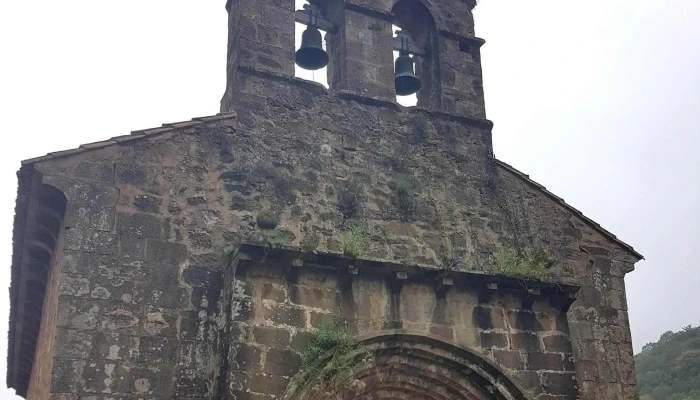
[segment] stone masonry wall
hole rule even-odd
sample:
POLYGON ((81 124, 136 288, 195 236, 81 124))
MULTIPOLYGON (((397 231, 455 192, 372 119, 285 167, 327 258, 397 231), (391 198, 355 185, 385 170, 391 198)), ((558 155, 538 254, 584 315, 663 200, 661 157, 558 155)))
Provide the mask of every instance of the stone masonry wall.
POLYGON ((342 253, 342 236, 350 225, 359 224, 370 245, 362 258, 473 271, 489 271, 499 250, 543 246, 557 259, 551 270, 557 281, 582 286, 582 296, 568 313, 581 398, 618 399, 634 397, 634 378, 622 276, 633 268, 634 257, 531 183, 492 159, 490 125, 448 114, 418 110, 403 112, 393 106, 343 94, 331 95, 316 85, 261 73, 239 73, 236 78, 237 95, 232 106, 239 117, 178 125, 162 134, 120 138, 121 144, 62 156, 36 164, 46 183, 61 189, 68 199, 52 392, 86 396, 139 396, 149 398, 212 398, 216 391, 220 365, 220 294, 224 254, 244 242, 269 242, 325 252, 342 253))
MULTIPOLYGON (((357 262, 345 259, 269 250, 247 246, 226 272, 226 296, 221 300, 230 311, 224 336, 229 374, 217 399, 272 399, 282 397, 291 379, 299 368, 303 351, 314 327, 326 322, 348 326, 353 334, 364 337, 383 332, 408 332, 427 337, 431 336, 473 351, 497 365, 529 395, 545 399, 576 399, 577 390, 571 344, 568 335, 566 309, 570 303, 566 294, 530 294, 519 281, 511 280, 509 288, 504 286, 503 279, 479 275, 455 276, 449 280, 449 286, 436 285, 437 271, 357 262), (347 274, 348 265, 352 265, 354 274, 347 274), (293 257, 307 257, 309 261, 293 257)), ((390 362, 392 368, 376 372, 378 379, 389 380, 396 365, 390 362)), ((407 376, 397 380, 396 389, 414 378, 407 376)), ((428 374, 429 366, 416 374, 428 374)), ((493 399, 487 392, 479 398, 493 399)), ((375 391, 367 384, 368 396, 375 391)), ((448 394, 445 398, 460 398, 448 394)))

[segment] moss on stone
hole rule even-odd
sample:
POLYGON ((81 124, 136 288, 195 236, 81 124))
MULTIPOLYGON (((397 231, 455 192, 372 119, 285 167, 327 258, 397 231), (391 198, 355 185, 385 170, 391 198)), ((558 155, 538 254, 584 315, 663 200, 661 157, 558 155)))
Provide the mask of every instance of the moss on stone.
POLYGON ((271 232, 267 235, 266 240, 268 245, 273 248, 287 247, 291 245, 294 241, 296 237, 293 232, 283 228, 277 229, 271 232))
POLYGON ((355 225, 346 232, 343 237, 343 253, 347 256, 354 258, 358 258, 362 256, 366 250, 367 246, 366 236, 361 226, 355 225))
POLYGON ((535 249, 528 248, 520 250, 509 250, 505 249, 496 254, 494 265, 494 272, 503 275, 526 279, 537 280, 546 280, 551 276, 550 268, 554 262, 550 254, 545 249, 535 249))

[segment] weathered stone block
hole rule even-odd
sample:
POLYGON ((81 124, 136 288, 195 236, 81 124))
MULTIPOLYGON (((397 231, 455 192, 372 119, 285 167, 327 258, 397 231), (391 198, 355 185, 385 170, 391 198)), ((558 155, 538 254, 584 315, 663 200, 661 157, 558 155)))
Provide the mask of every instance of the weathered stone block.
POLYGON ((253 337, 256 343, 270 347, 280 348, 283 349, 289 346, 291 342, 290 337, 291 335, 289 330, 285 329, 262 326, 255 326, 253 329, 253 337))
POLYGON ((139 357, 140 347, 140 338, 126 334, 98 333, 95 337, 95 356, 97 360, 101 360, 120 361, 118 360, 130 361, 139 357))
POLYGON ((338 295, 336 291, 313 287, 294 285, 289 287, 289 298, 291 303, 329 312, 339 313, 338 295))
POLYGON ((137 362, 155 364, 159 364, 174 365, 176 361, 180 345, 179 341, 172 338, 158 337, 141 337, 139 340, 139 348, 138 355, 135 359, 137 362))
POLYGON ((201 308, 208 310, 217 310, 219 306, 219 302, 221 295, 221 289, 212 289, 200 287, 193 287, 190 301, 194 307, 201 308))
POLYGON ((562 353, 557 353, 528 352, 526 356, 527 360, 527 369, 532 370, 564 371, 564 369, 562 353))
POLYGON ((508 348, 508 338, 505 333, 491 332, 481 332, 479 336, 482 348, 508 348))
POLYGON ((198 267, 191 267, 184 270, 183 277, 185 282, 193 286, 220 289, 223 287, 223 278, 220 272, 198 267))
POLYGON ((493 350, 492 352, 495 362, 504 368, 521 370, 525 369, 525 364, 521 354, 519 351, 499 350, 493 350))
POLYGON ((59 293, 62 295, 80 297, 85 297, 89 296, 90 292, 90 284, 88 279, 83 277, 72 276, 67 274, 62 274, 61 280, 61 284, 59 293))
POLYGON ((290 346, 293 349, 300 352, 304 350, 313 336, 311 332, 296 331, 298 332, 293 336, 290 346))
POLYGON ((155 240, 147 240, 146 245, 146 260, 153 261, 166 264, 177 265, 185 261, 187 257, 188 251, 187 247, 183 244, 167 242, 155 240))
POLYGON ((304 328, 306 325, 306 314, 304 309, 281 305, 273 305, 268 306, 266 305, 263 306, 262 313, 263 318, 270 321, 276 325, 284 325, 299 328, 304 328))
POLYGON ((263 361, 262 360, 262 350, 259 348, 244 344, 238 344, 232 349, 233 353, 232 359, 234 363, 233 368, 249 372, 258 371, 262 370, 263 361))
POLYGON ((274 348, 271 348, 266 355, 263 372, 270 375, 289 376, 293 376, 298 370, 301 364, 301 358, 298 354, 288 350, 282 350, 274 348))
POLYGON ((515 380, 520 383, 525 390, 529 390, 532 394, 537 395, 543 392, 543 387, 540 378, 540 376, 537 371, 513 371, 511 373, 515 380))
POLYGON ((108 232, 97 231, 93 233, 85 235, 83 250, 90 253, 95 253, 103 255, 113 255, 117 253, 118 243, 118 236, 108 232))
POLYGON ((617 370, 615 361, 609 360, 600 359, 596 361, 598 373, 597 378, 597 382, 605 382, 614 383, 618 382, 617 370))
POLYGON ((175 337, 177 334, 177 327, 178 313, 176 310, 153 306, 146 306, 145 311, 145 316, 143 319, 143 325, 144 333, 148 335, 168 337, 175 337))
POLYGON ((148 176, 148 169, 146 166, 119 162, 116 165, 116 183, 121 184, 126 184, 138 186, 146 183, 148 176))
POLYGON ((121 235, 119 239, 119 247, 117 251, 117 255, 119 259, 125 262, 129 262, 137 260, 143 260, 145 256, 146 240, 140 237, 124 235, 121 235))
POLYGON ((64 296, 60 296, 59 301, 59 308, 57 326, 80 330, 94 330, 98 325, 98 321, 101 309, 100 305, 88 299, 75 298, 64 296))
POLYGON ((590 340, 594 339, 593 332, 593 327, 591 323, 578 321, 569 321, 569 327, 571 334, 570 333, 571 338, 579 339, 590 340))
POLYGON ((191 375, 196 375, 196 371, 180 371, 175 380, 175 394, 176 398, 191 399, 208 399, 206 395, 210 393, 212 389, 213 383, 211 380, 204 377, 190 376, 191 375))
POLYGON ((534 312, 527 310, 522 311, 520 310, 509 310, 507 314, 508 314, 508 323, 510 327, 515 329, 527 331, 535 331, 539 330, 536 315, 534 312))
POLYGON ((109 393, 118 391, 118 383, 116 377, 116 371, 117 364, 110 362, 102 362, 100 363, 89 363, 84 366, 82 372, 80 379, 80 388, 82 392, 95 393, 109 393))
POLYGON ((52 392, 77 393, 79 381, 87 362, 83 360, 76 360, 59 357, 54 357, 53 361, 53 365, 51 389, 52 392))
POLYGON ((153 215, 141 213, 129 214, 119 213, 117 216, 117 232, 123 236, 140 237, 158 239, 163 238, 162 225, 162 219, 153 215))
POLYGON ((289 382, 289 378, 280 376, 275 376, 259 374, 253 374, 251 381, 251 391, 259 393, 274 395, 281 395, 285 390, 289 382))
POLYGON ((562 335, 549 335, 542 338, 544 346, 544 350, 548 352, 554 352, 567 353, 571 352, 571 343, 570 339, 566 336, 562 335))
POLYGON ((540 340, 536 333, 524 331, 522 332, 513 333, 510 335, 511 339, 511 346, 515 349, 519 349, 536 352, 541 350, 540 340))
POLYGON ((162 199, 154 196, 146 195, 137 195, 134 199, 133 203, 137 210, 148 213, 159 213, 162 202, 162 199))
POLYGON ((132 366, 124 365, 117 366, 116 375, 118 378, 120 390, 122 392, 143 396, 151 396, 155 395, 168 398, 173 396, 174 367, 165 365, 143 365, 137 364, 132 366))
POLYGON ((474 308, 473 315, 474 323, 478 328, 486 330, 489 329, 506 329, 505 318, 504 320, 503 309, 499 308, 478 306, 474 308))
POLYGON ((64 235, 64 248, 67 250, 82 251, 84 235, 82 230, 78 228, 66 228, 64 235))
POLYGON ((567 396, 570 398, 575 398, 578 394, 578 388, 575 376, 573 373, 554 373, 544 372, 542 375, 542 384, 548 394, 567 396))
POLYGON ((143 319, 143 309, 139 306, 120 303, 111 303, 104 307, 100 320, 100 329, 106 332, 111 333, 124 332, 133 334, 142 332, 138 327, 143 319))
POLYGON ((143 304, 175 309, 184 309, 189 303, 189 293, 185 288, 173 286, 156 286, 149 282, 147 283, 137 283, 134 287, 132 301, 137 304, 143 304))
POLYGON ((58 329, 56 335, 55 352, 62 355, 63 357, 75 359, 87 359, 91 354, 95 340, 95 333, 82 331, 77 331, 65 329, 58 329))
MULTIPOLYGON (((69 207, 67 211, 67 217, 71 215, 72 204, 79 208, 82 207, 87 211, 96 209, 101 209, 115 206, 119 197, 119 190, 115 187, 107 184, 95 183, 79 183, 75 182, 63 192, 68 200, 69 207)), ((76 213, 79 214, 90 214, 90 212, 76 213)))
POLYGON ((183 340, 209 340, 216 337, 217 328, 215 323, 209 318, 207 311, 203 310, 197 311, 180 311, 180 338, 183 340))
POLYGON ((229 384, 231 388, 234 393, 249 392, 251 380, 250 376, 251 374, 247 372, 238 370, 234 370, 229 373, 229 384))
POLYGON ((608 306, 612 308, 619 310, 627 310, 627 301, 625 293, 621 291, 616 290, 612 290, 606 293, 608 306))

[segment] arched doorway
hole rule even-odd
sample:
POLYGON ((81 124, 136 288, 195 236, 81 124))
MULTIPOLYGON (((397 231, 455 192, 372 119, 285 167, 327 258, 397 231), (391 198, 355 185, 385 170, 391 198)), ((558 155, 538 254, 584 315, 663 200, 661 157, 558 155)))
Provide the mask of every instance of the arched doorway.
POLYGON ((333 385, 311 388, 297 387, 292 382, 285 395, 285 400, 342 400, 346 399, 361 400, 379 399, 383 400, 406 399, 433 400, 526 400, 521 389, 500 371, 500 369, 477 353, 457 346, 434 336, 403 331, 387 331, 359 338, 364 347, 374 356, 374 363, 358 363, 363 366, 353 371, 353 384, 349 387, 339 388, 333 385))

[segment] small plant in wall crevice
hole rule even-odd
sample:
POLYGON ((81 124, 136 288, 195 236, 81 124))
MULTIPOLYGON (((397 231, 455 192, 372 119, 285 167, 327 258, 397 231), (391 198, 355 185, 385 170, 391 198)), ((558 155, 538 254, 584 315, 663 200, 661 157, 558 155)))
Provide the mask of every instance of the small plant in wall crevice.
POLYGON ((367 246, 367 240, 364 232, 362 228, 359 224, 355 224, 346 231, 343 236, 343 251, 344 255, 354 258, 359 258, 365 253, 367 246))
POLYGON ((288 387, 287 392, 291 391, 293 395, 285 398, 305 398, 304 394, 317 389, 332 387, 336 391, 344 389, 353 389, 355 373, 363 369, 374 367, 374 355, 368 351, 366 347, 359 343, 352 334, 345 326, 336 323, 324 322, 314 329, 310 340, 301 355, 301 367, 299 371, 292 379, 288 387))
POLYGON ((504 275, 522 279, 539 280, 546 280, 551 277, 551 273, 550 269, 554 265, 555 261, 549 251, 542 249, 525 248, 520 250, 504 249, 499 252, 495 255, 494 266, 494 272, 504 275))
POLYGON ((354 180, 349 180, 343 185, 338 194, 338 202, 337 206, 338 210, 342 215, 344 221, 358 217, 362 211, 364 200, 364 191, 360 183, 354 180))
POLYGON ((401 174, 395 178, 394 187, 394 203, 403 217, 410 218, 414 216, 416 210, 417 196, 419 192, 419 185, 417 180, 413 175, 407 174, 401 174))

